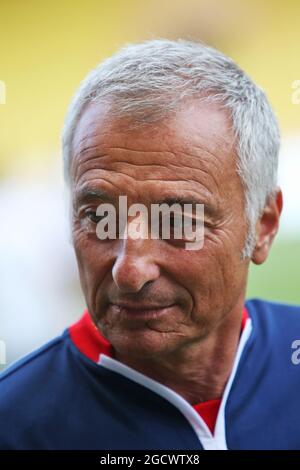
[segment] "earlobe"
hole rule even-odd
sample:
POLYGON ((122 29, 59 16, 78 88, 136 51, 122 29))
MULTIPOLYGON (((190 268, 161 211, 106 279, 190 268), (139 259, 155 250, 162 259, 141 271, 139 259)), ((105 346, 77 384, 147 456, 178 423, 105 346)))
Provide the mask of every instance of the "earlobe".
POLYGON ((270 247, 270 245, 266 239, 265 241, 256 245, 251 259, 253 262, 253 263, 258 265, 263 263, 266 260, 269 253, 270 247))

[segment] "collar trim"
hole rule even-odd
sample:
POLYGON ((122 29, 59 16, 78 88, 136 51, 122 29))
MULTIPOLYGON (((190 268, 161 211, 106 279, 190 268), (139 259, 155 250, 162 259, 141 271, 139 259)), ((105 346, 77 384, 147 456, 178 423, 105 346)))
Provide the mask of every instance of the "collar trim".
MULTIPOLYGON (((97 363, 101 354, 114 358, 114 352, 111 343, 102 335, 93 322, 87 308, 84 312, 82 317, 77 322, 70 326, 68 330, 72 341, 82 354, 97 363)), ((249 317, 246 307, 245 306, 243 310, 241 329, 242 332, 249 317)))

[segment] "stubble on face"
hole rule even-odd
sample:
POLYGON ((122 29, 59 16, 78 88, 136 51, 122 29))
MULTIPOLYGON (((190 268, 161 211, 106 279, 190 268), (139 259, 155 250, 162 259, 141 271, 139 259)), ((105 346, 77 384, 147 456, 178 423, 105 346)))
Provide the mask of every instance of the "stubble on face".
POLYGON ((243 189, 236 171, 235 143, 229 115, 215 104, 195 101, 186 104, 170 119, 159 124, 128 131, 125 120, 109 120, 109 110, 99 104, 92 104, 85 112, 76 130, 72 171, 72 185, 74 205, 73 237, 82 286, 89 310, 97 326, 112 344, 117 351, 135 355, 152 356, 171 353, 205 338, 215 330, 228 315, 239 316, 243 306, 248 266, 248 262, 239 259, 246 235, 243 189), (148 206, 152 203, 167 197, 181 196, 196 198, 205 205, 205 236, 204 247, 198 251, 190 251, 164 240, 121 240, 99 241, 95 235, 95 227, 84 219, 84 207, 94 207, 102 201, 90 199, 77 206, 77 196, 84 187, 103 189, 114 201, 120 195, 127 195, 129 203, 141 202, 148 206), (113 306, 123 302, 154 305, 170 306, 166 314, 145 320, 124 315, 113 306))

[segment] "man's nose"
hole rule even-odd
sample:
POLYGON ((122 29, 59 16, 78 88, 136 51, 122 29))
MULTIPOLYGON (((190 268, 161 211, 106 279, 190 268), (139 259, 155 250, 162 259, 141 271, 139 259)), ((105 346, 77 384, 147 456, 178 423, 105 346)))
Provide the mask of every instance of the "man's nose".
POLYGON ((112 270, 112 277, 119 290, 125 293, 130 293, 139 292, 146 283, 158 279, 160 275, 160 271, 159 267, 155 261, 151 248, 154 241, 147 239, 140 239, 136 240, 129 238, 123 240, 112 270))

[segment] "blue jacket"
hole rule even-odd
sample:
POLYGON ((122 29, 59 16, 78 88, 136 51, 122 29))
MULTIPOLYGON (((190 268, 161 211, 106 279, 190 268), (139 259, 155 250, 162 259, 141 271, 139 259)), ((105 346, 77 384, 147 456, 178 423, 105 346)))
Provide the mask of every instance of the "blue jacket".
POLYGON ((300 338, 300 307, 252 299, 245 304, 249 317, 241 337, 232 372, 227 384, 219 411, 214 436, 210 431, 203 420, 191 405, 174 391, 117 361, 109 355, 110 345, 103 340, 97 340, 97 332, 87 331, 86 324, 80 322, 58 337, 16 363, 0 375, 0 449, 65 449, 130 450, 135 449, 152 450, 249 449, 300 449, 300 366, 293 343, 300 338))

